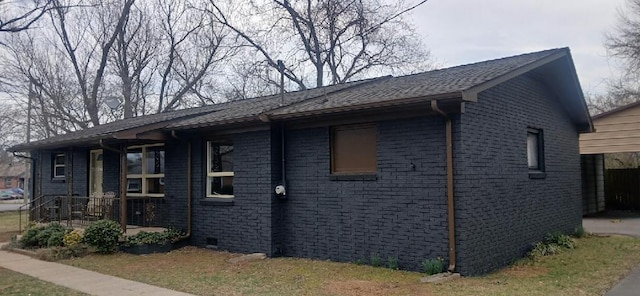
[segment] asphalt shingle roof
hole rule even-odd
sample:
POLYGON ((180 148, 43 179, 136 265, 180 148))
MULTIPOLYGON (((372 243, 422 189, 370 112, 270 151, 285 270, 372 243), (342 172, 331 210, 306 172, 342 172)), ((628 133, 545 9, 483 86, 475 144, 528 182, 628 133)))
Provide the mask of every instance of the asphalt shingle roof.
POLYGON ((446 95, 461 97, 463 91, 508 74, 515 70, 526 66, 556 53, 569 52, 566 48, 542 51, 437 70, 411 75, 396 77, 389 76, 287 93, 282 98, 280 94, 175 111, 144 116, 112 122, 88 129, 74 132, 26 144, 14 146, 11 150, 16 151, 27 150, 42 147, 59 147, 79 143, 87 143, 101 139, 107 139, 119 132, 153 124, 160 124, 154 128, 161 130, 180 130, 216 126, 248 121, 257 121, 260 114, 277 117, 292 117, 329 112, 343 108, 357 109, 371 104, 400 102, 406 99, 432 97, 446 95))
POLYGON ((283 115, 336 109, 345 107, 415 98, 426 97, 448 94, 458 94, 463 91, 506 74, 514 70, 522 67, 565 49, 553 49, 544 51, 471 64, 421 73, 412 75, 382 79, 363 87, 352 88, 335 94, 313 100, 308 100, 304 102, 275 110, 269 114, 273 115, 283 115))

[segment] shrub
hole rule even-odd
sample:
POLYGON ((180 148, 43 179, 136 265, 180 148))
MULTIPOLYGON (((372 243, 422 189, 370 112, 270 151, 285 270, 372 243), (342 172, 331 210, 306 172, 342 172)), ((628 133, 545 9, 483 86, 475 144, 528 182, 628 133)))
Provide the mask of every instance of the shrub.
POLYGON ((585 237, 587 233, 582 225, 580 225, 575 229, 574 234, 575 237, 580 238, 585 237))
POLYGON ((48 247, 63 246, 63 238, 66 233, 71 231, 58 223, 51 223, 46 226, 32 227, 27 230, 23 236, 20 241, 20 245, 25 248, 32 247, 48 247))
POLYGON ((43 227, 32 227, 27 229, 20 240, 20 244, 23 248, 36 247, 38 246, 38 241, 36 237, 37 237, 40 232, 45 228, 43 227))
POLYGON ((126 237, 125 245, 133 245, 156 244, 163 244, 169 242, 174 242, 183 234, 173 228, 169 228, 163 232, 148 232, 142 231, 132 236, 126 237))
POLYGON ((542 257, 556 254, 562 251, 562 249, 572 249, 576 247, 575 240, 569 236, 558 232, 554 232, 546 236, 544 240, 535 244, 532 249, 527 255, 531 259, 536 260, 542 257))
POLYGON ((98 252, 103 253, 111 253, 116 252, 118 240, 122 234, 122 231, 119 224, 110 220, 99 220, 89 225, 84 234, 82 241, 91 246, 95 247, 98 252))
POLYGON ((564 248, 571 249, 575 248, 575 240, 569 236, 561 233, 559 232, 555 232, 550 234, 545 238, 545 242, 549 244, 554 244, 564 248))
POLYGON ((88 252, 86 245, 79 244, 72 247, 55 247, 47 249, 42 249, 38 251, 36 255, 38 259, 49 261, 55 261, 73 258, 77 257, 81 257, 87 254, 88 252))
POLYGON ((387 267, 394 270, 398 270, 399 269, 399 265, 398 258, 396 257, 390 256, 389 258, 388 256, 387 267))
POLYGON ((559 253, 561 250, 560 246, 556 244, 544 242, 539 242, 534 245, 534 246, 532 250, 528 253, 528 257, 533 260, 537 260, 541 257, 552 255, 559 253))
POLYGON ((64 235, 63 240, 64 246, 69 247, 74 247, 78 245, 82 242, 82 231, 76 229, 64 235))
POLYGON ((371 256, 370 262, 372 266, 377 267, 383 266, 382 265, 382 260, 378 253, 372 253, 371 256))
POLYGON ((427 259, 422 262, 423 267, 426 274, 429 275, 437 274, 442 272, 444 268, 443 261, 445 261, 441 258, 439 257, 435 259, 427 259))

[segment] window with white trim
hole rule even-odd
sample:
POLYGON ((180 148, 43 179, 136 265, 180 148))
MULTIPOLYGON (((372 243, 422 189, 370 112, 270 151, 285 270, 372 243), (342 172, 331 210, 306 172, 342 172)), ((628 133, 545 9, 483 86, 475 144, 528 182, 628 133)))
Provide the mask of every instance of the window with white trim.
POLYGON ((65 168, 66 166, 65 161, 65 154, 63 153, 59 153, 54 155, 53 164, 53 171, 52 178, 57 179, 64 179, 65 177, 65 168))
POLYGON ((13 184, 12 179, 13 178, 5 178, 4 182, 5 188, 11 188, 13 184))
POLYGON ((133 146, 127 148, 127 195, 132 196, 164 197, 165 152, 164 144, 153 144, 151 145, 133 146))
POLYGON ((206 186, 207 197, 228 198, 233 198, 233 183, 234 179, 233 162, 233 144, 229 142, 215 142, 209 141, 207 144, 207 179, 206 186))

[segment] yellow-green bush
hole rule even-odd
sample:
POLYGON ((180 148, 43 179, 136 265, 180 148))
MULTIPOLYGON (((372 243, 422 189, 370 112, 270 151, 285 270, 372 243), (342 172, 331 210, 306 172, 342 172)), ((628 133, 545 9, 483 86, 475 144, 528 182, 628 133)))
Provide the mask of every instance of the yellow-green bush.
POLYGON ((82 242, 82 231, 76 229, 64 235, 63 242, 65 247, 72 247, 76 246, 82 242))

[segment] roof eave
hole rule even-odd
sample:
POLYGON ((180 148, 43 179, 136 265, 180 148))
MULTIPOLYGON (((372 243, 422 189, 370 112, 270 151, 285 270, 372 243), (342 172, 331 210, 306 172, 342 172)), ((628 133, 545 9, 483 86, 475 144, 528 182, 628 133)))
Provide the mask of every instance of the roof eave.
POLYGON ((348 106, 344 106, 332 108, 314 110, 302 112, 279 114, 273 114, 269 112, 262 113, 258 117, 264 121, 265 117, 271 120, 283 120, 290 119, 329 114, 342 113, 372 109, 396 106, 407 105, 434 100, 456 100, 463 101, 462 94, 459 92, 451 92, 453 93, 438 94, 438 95, 408 98, 400 100, 393 100, 373 103, 348 106))

